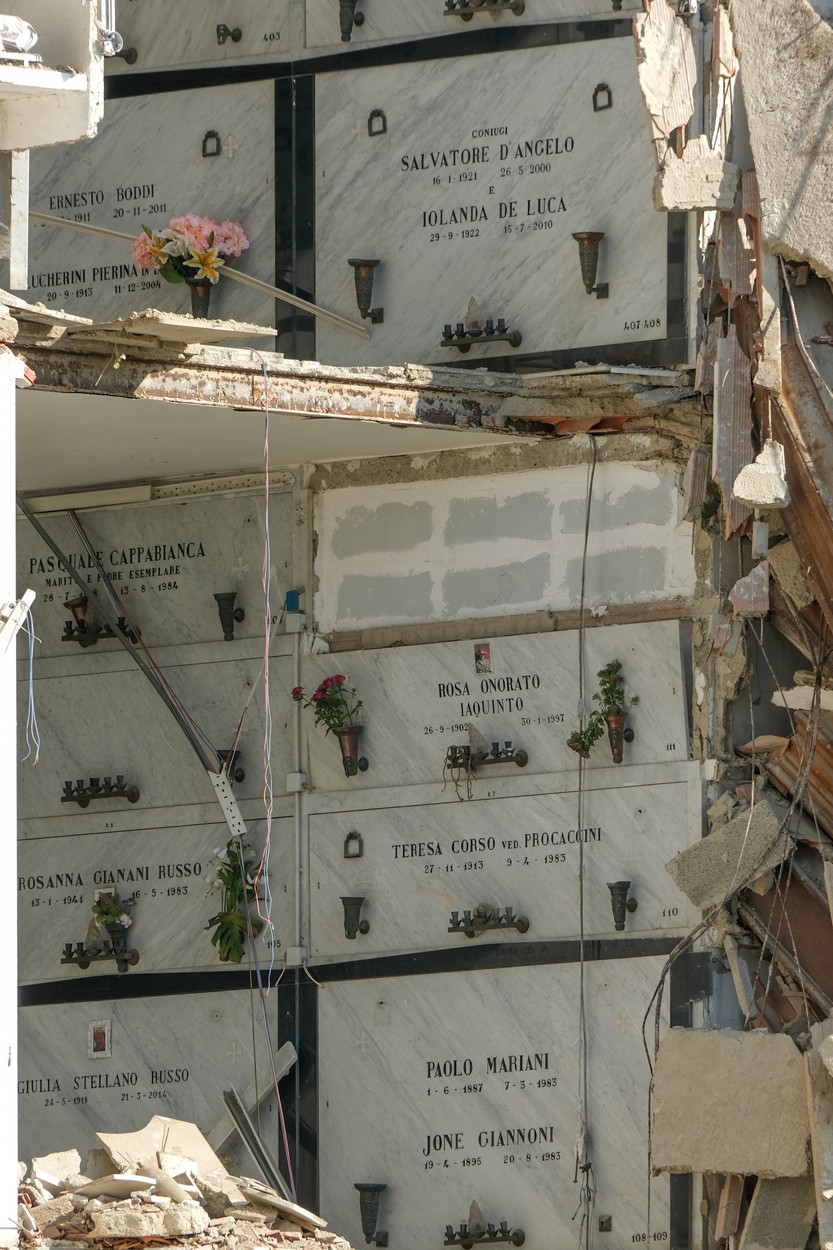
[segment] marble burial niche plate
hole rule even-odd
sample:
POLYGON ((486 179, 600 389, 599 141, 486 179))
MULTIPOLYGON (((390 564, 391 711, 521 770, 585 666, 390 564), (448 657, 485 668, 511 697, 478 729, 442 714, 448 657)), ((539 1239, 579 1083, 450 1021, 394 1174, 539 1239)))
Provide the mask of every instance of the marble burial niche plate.
MULTIPOLYGON (((507 741, 528 754, 528 764, 498 763, 476 769, 472 795, 481 798, 508 785, 529 787, 534 774, 578 773, 579 758, 565 743, 579 720, 578 630, 495 638, 485 642, 454 642, 353 652, 303 661, 302 682, 309 694, 324 677, 342 673, 362 701, 360 753, 369 761, 367 771, 346 779, 337 742, 314 727, 312 711, 304 712, 310 759, 311 810, 325 810, 322 791, 358 792, 416 783, 436 783, 436 798, 455 796, 454 779, 444 767, 449 745, 468 745, 470 723, 491 749, 493 741, 503 750, 507 741)), ((613 658, 621 660, 628 696, 636 694, 640 703, 629 711, 628 722, 636 737, 624 749, 624 764, 613 766, 606 735, 592 749, 587 771, 614 766, 624 779, 630 768, 688 760, 680 627, 675 621, 587 630, 584 635, 588 695, 596 689, 596 673, 613 658)), ((391 798, 386 791, 377 804, 387 807, 391 798)))
POLYGON ((218 68, 226 64, 268 60, 297 51, 293 44, 289 0, 239 0, 231 7, 226 0, 201 0, 200 7, 187 16, 183 13, 173 22, 168 0, 143 0, 139 3, 119 5, 118 29, 124 40, 125 48, 135 48, 138 57, 132 67, 121 58, 111 58, 105 64, 108 72, 115 75, 170 68, 176 70, 204 65, 218 68))
MULTIPOLYGON (((264 637, 262 569, 265 536, 262 498, 252 495, 216 496, 171 502, 80 511, 79 517, 90 542, 137 629, 151 649, 186 643, 224 641, 224 634, 214 593, 236 592, 233 608, 244 612, 244 619, 232 623, 234 640, 264 637)), ((18 572, 21 583, 37 591, 38 655, 93 658, 103 651, 122 650, 117 642, 107 638, 86 649, 64 639, 65 624, 73 615, 62 605, 84 593, 26 519, 22 519, 18 533, 18 572)), ((87 586, 91 602, 105 594, 93 559, 65 513, 40 516, 41 523, 87 586)), ((290 529, 291 494, 276 490, 270 497, 271 538, 273 553, 272 602, 281 605, 286 591, 284 537, 290 529)))
MULTIPOLYGON (((580 1187, 575 1181, 575 1146, 579 1125, 579 965, 571 964, 330 983, 319 994, 319 1147, 321 1214, 354 1245, 363 1244, 355 1182, 385 1183, 378 1225, 394 1243, 429 1250, 443 1245, 447 1224, 458 1230, 476 1200, 487 1221, 523 1230, 529 1250, 576 1244, 580 1187)), ((594 1242, 599 1242, 598 1217, 610 1217, 614 1245, 645 1242, 648 1225, 647 1196, 648 1067, 641 1036, 642 1017, 663 965, 659 957, 585 964, 588 1152, 592 1167, 594 1242)), ((668 1179, 651 1182, 651 1237, 667 1242, 669 1222, 668 1179)))
POLYGON ((655 173, 631 38, 609 39, 321 74, 316 77, 316 291, 319 304, 345 315, 357 313, 352 259, 377 259, 371 306, 383 308, 384 322, 370 325, 370 342, 361 342, 326 324, 317 325, 318 360, 329 363, 376 364, 411 361, 457 364, 462 358, 457 348, 441 346, 444 327, 464 322, 471 296, 483 315, 523 335, 520 346, 475 344, 465 360, 659 340, 667 336, 667 230, 653 210, 652 185, 655 173), (602 232, 596 282, 609 284, 608 299, 585 293, 574 232, 602 232), (372 114, 385 117, 385 133, 373 133, 372 114))
MULTIPOLYGON (((271 284, 275 277, 274 88, 271 82, 254 82, 110 99, 95 141, 32 152, 30 210, 139 237, 142 227, 163 228, 173 216, 192 214, 240 222, 252 246, 230 264, 271 284), (215 149, 212 132, 220 137, 221 150, 217 156, 202 155, 215 149)), ((148 308, 190 314, 189 288, 166 282, 157 273, 136 267, 129 243, 92 236, 55 226, 32 225, 30 239, 31 268, 27 298, 102 322, 148 308)), ((223 278, 212 291, 210 316, 268 326, 274 324, 274 299, 223 278)))
POLYGON ((690 927, 700 917, 667 874, 663 864, 700 836, 698 765, 691 764, 679 772, 690 777, 665 784, 616 786, 585 793, 580 805, 576 791, 425 807, 411 806, 313 816, 310 822, 311 951, 316 958, 364 957, 416 949, 470 948, 495 942, 510 945, 579 937, 581 931, 578 871, 584 853, 584 927, 587 937, 616 936, 609 882, 631 881, 629 896, 638 906, 626 916, 622 937, 690 927), (464 913, 485 906, 526 926, 466 932, 464 913), (370 931, 347 940, 341 897, 364 897, 361 914, 370 931), (351 832, 359 835, 362 857, 344 858, 351 832), (449 933, 456 912, 459 929, 449 933))
MULTIPOLYGON (((20 1048, 18 1091, 20 1156, 23 1160, 73 1146, 82 1154, 99 1145, 95 1132, 129 1132, 142 1128, 155 1115, 195 1122, 207 1136, 223 1118, 226 1110, 221 1091, 233 1085, 253 1112, 255 1074, 260 1094, 270 1089, 271 1079, 257 994, 242 990, 133 999, 109 1000, 22 1007, 19 1014, 20 1048)), ((241 1168, 249 1176, 254 1165, 236 1137, 222 1152, 231 1170, 241 1168)), ((274 1043, 277 1033, 278 990, 273 990, 267 1001, 274 1043)), ((269 1111, 272 1095, 263 1102, 263 1111, 269 1111)))
MULTIPOLYGON (((237 965, 221 962, 207 922, 223 910, 222 890, 208 884, 216 879, 215 851, 224 849, 231 835, 224 822, 148 830, 113 832, 23 840, 18 847, 18 937, 19 979, 22 984, 63 980, 83 982, 85 978, 115 974, 117 965, 111 961, 93 962, 88 969, 61 962, 65 945, 85 942, 93 903, 102 891, 115 891, 120 901, 133 896, 136 905, 125 909, 132 922, 127 931, 127 947, 139 952, 139 962, 122 975, 132 977, 163 972, 212 972, 233 970, 237 965)), ((291 840, 287 821, 274 821, 269 866, 273 930, 265 928, 258 939, 257 958, 262 969, 283 960, 291 919, 284 904, 291 840)), ((247 842, 257 863, 264 846, 265 821, 249 821, 247 842)))

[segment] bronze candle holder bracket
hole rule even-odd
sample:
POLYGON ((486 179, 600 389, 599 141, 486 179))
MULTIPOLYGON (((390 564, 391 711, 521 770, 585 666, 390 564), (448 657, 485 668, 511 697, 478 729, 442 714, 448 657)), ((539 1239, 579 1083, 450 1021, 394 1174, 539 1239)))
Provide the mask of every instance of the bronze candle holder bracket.
POLYGON ((511 11, 515 16, 521 16, 525 10, 525 0, 445 0, 444 15, 458 17, 464 21, 469 21, 478 13, 492 13, 505 10, 511 11))
POLYGON ((472 345, 505 341, 515 348, 522 344, 522 335, 520 331, 509 329, 504 318, 500 317, 496 321, 491 318, 486 319, 483 329, 467 329, 464 323, 456 323, 455 328, 449 323, 444 325, 440 347, 446 348, 453 347, 464 353, 468 352, 472 345))
MULTIPOLYGON (((65 621, 62 642, 74 642, 85 648, 95 645, 101 638, 112 638, 116 636, 110 625, 98 618, 88 620, 89 599, 85 594, 64 602, 64 606, 71 611, 73 619, 65 621)), ((120 632, 132 643, 136 643, 138 639, 136 634, 128 625, 125 617, 119 615, 117 624, 120 632)))
POLYGON ((342 42, 350 42, 353 26, 361 27, 365 20, 364 13, 356 11, 358 0, 340 0, 339 7, 339 17, 342 42))
POLYGON ((231 28, 225 23, 220 23, 216 25, 216 37, 218 45, 222 46, 229 40, 234 43, 239 43, 242 38, 242 32, 239 27, 231 28))
POLYGON ((501 930, 516 930, 520 933, 526 933, 529 928, 529 919, 524 916, 516 916, 511 907, 505 907, 502 912, 497 908, 480 905, 473 910, 464 910, 461 916, 459 911, 451 911, 448 933, 462 933, 470 939, 483 932, 501 930))
POLYGON ((516 750, 510 741, 505 741, 502 749, 497 741, 492 743, 490 752, 480 751, 472 751, 468 745, 452 745, 447 748, 446 761, 448 768, 462 768, 473 771, 480 767, 497 764, 514 763, 521 769, 528 764, 528 752, 521 750, 516 750))
POLYGON ((126 785, 124 775, 117 775, 114 782, 108 775, 102 779, 92 776, 87 784, 81 778, 73 784, 70 780, 64 781, 64 791, 61 797, 61 803, 75 803, 82 808, 88 807, 91 801, 98 799, 125 799, 131 803, 136 803, 140 796, 140 789, 134 785, 126 785))
POLYGON ((509 1243, 515 1246, 523 1246, 525 1239, 525 1233, 523 1229, 510 1229, 506 1220, 501 1220, 499 1225, 488 1223, 485 1230, 481 1232, 470 1231, 466 1223, 461 1224, 460 1229, 456 1232, 450 1224, 446 1226, 443 1246, 459 1246, 466 1250, 470 1250, 475 1244, 492 1244, 500 1242, 509 1243))
POLYGON ((72 942, 64 944, 64 952, 60 962, 77 966, 82 970, 87 970, 94 962, 116 961, 118 973, 126 973, 130 966, 135 966, 139 961, 140 956, 137 950, 127 947, 126 929, 121 926, 109 926, 107 929, 108 939, 102 939, 102 948, 98 951, 88 951, 82 942, 76 942, 74 948, 72 942))

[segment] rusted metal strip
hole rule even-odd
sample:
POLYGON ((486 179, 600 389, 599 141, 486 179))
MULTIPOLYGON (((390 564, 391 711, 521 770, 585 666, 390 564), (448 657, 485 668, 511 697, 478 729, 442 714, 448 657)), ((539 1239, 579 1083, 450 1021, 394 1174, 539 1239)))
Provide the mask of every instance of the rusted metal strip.
POLYGON ((739 902, 738 911, 742 919, 767 947, 776 963, 782 966, 803 985, 809 997, 828 1015, 833 1009, 833 963, 829 955, 833 934, 827 899, 801 871, 794 862, 791 869, 783 866, 773 888, 761 896, 747 890, 739 902))

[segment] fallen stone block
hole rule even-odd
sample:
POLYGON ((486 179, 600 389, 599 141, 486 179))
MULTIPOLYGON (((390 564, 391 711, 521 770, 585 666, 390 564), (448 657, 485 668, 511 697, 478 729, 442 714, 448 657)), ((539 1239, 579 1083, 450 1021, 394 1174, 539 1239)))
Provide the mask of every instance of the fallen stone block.
POLYGON ((706 135, 689 139, 681 159, 669 147, 653 185, 654 206, 658 211, 731 210, 734 204, 741 175, 741 169, 710 149, 706 135))
POLYGON ((67 1195, 61 1195, 37 1206, 32 1209, 32 1216, 39 1229, 45 1229, 63 1217, 73 1214, 75 1209, 71 1197, 67 1195))
POLYGON ((655 1172, 715 1172, 764 1178, 795 1177, 807 1175, 809 1125, 802 1056, 789 1037, 759 1032, 671 1029, 661 1043, 654 1070, 652 1089, 652 1167, 655 1172))
POLYGON ((243 1196, 250 1202, 273 1210, 302 1228, 312 1231, 327 1228, 327 1221, 277 1194, 274 1190, 260 1182, 251 1178, 237 1177, 236 1181, 243 1196))
POLYGON ((814 1185, 811 1177, 759 1180, 750 1203, 738 1250, 804 1250, 816 1216, 816 1207, 814 1185))
POLYGON ((98 1198, 103 1197, 116 1199, 125 1198, 138 1191, 154 1189, 156 1179, 151 1175, 142 1175, 130 1172, 124 1172, 97 1179, 79 1187, 75 1192, 87 1198, 98 1198))
POLYGON ((173 1204, 166 1208, 118 1203, 106 1207, 93 1215, 92 1233, 97 1236, 112 1238, 124 1237, 177 1236, 199 1234, 207 1229, 210 1222, 207 1212, 198 1204, 173 1204))
POLYGON ((208 1179, 196 1174, 192 1179, 211 1217, 223 1216, 227 1211, 247 1205, 247 1200, 231 1177, 208 1179))
POLYGON ((66 1151, 53 1153, 48 1155, 32 1159, 32 1176, 37 1179, 48 1188, 55 1187, 56 1193, 67 1187, 63 1183, 69 1178, 78 1175, 81 1171, 81 1158, 77 1150, 71 1149, 66 1151))
POLYGON ((182 1121, 155 1115, 144 1128, 133 1133, 113 1134, 96 1133, 96 1135, 118 1168, 140 1170, 143 1163, 157 1165, 158 1153, 163 1150, 169 1153, 184 1156, 194 1161, 201 1175, 210 1177, 227 1175, 227 1171, 197 1126, 191 1122, 182 1121))
POLYGON ((679 854, 664 866, 678 887, 696 906, 704 909, 721 904, 728 896, 741 890, 751 881, 777 865, 787 856, 792 844, 789 833, 781 827, 782 815, 764 798, 759 798, 754 807, 743 811, 726 824, 715 829, 704 839, 679 854))

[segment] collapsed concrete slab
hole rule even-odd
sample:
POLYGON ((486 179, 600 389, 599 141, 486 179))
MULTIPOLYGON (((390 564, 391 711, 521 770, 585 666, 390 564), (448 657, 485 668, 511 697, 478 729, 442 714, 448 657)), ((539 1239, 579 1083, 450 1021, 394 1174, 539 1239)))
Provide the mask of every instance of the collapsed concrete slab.
POLYGON ((716 1172, 765 1178, 807 1176, 809 1125, 802 1056, 789 1037, 761 1032, 671 1029, 661 1043, 654 1070, 652 1090, 652 1168, 654 1172, 716 1172))
POLYGON ((707 837, 679 854, 664 866, 678 886, 696 906, 703 908, 714 907, 783 860, 791 848, 792 840, 788 832, 781 828, 783 814, 764 797, 760 797, 753 808, 745 810, 726 824, 713 830, 707 837))
POLYGON ((742 170, 711 149, 706 135, 690 139, 680 159, 670 148, 666 153, 653 185, 653 199, 655 208, 659 211, 730 210, 734 205, 742 170))
POLYGON ((767 251, 790 258, 807 260, 822 277, 833 278, 833 237, 828 226, 831 172, 833 168, 833 134, 819 85, 833 60, 833 31, 807 0, 769 0, 765 6, 758 0, 733 0, 729 13, 740 65, 740 77, 760 195, 762 243, 767 251))
POLYGON ((759 1180, 750 1203, 738 1250, 804 1250, 816 1216, 816 1205, 813 1179, 809 1177, 759 1180))

